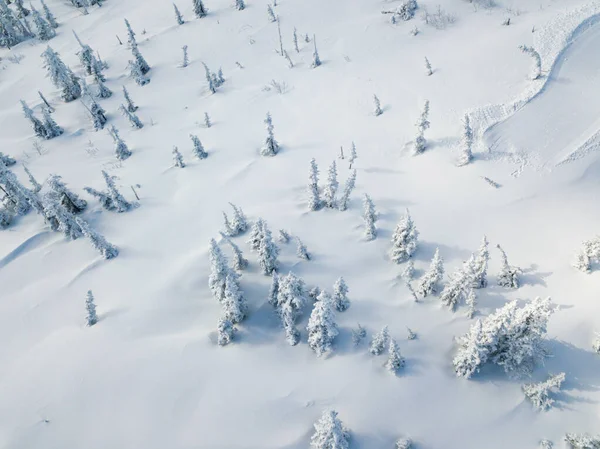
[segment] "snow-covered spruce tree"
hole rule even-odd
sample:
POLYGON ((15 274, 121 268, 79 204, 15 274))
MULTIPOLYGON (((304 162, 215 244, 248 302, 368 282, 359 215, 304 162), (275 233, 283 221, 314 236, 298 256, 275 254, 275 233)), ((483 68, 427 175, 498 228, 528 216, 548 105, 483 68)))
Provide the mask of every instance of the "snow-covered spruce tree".
POLYGON ((365 237, 368 242, 375 239, 377 234, 377 230, 375 224, 377 217, 374 204, 372 200, 368 194, 365 194, 363 200, 363 217, 365 224, 365 237))
POLYGON ((51 39, 57 35, 54 29, 40 14, 32 4, 31 9, 34 23, 36 27, 38 40, 47 41, 51 39))
POLYGON ((533 65, 531 73, 531 79, 534 80, 540 79, 542 75, 541 70, 541 57, 539 53, 533 48, 522 44, 519 48, 522 52, 531 56, 533 60, 533 65))
POLYGON ((176 21, 178 25, 182 25, 184 24, 184 20, 176 4, 174 2, 173 4, 176 21))
POLYGON ((97 86, 98 87, 96 96, 99 98, 105 99, 111 97, 113 93, 104 83, 100 77, 98 77, 97 73, 94 73, 94 80, 97 86))
POLYGON ((380 100, 378 99, 377 95, 373 95, 374 105, 374 115, 377 116, 381 115, 383 112, 383 110, 381 108, 380 100))
POLYGON ((63 129, 55 122, 47 108, 42 108, 43 121, 44 119, 43 125, 45 130, 45 134, 48 140, 59 136, 63 134, 63 129))
POLYGON ((248 265, 248 260, 244 258, 242 250, 229 238, 225 234, 221 232, 220 234, 232 249, 234 256, 232 265, 234 270, 238 272, 244 270, 248 265))
POLYGON ((356 178, 356 170, 353 170, 346 182, 343 193, 339 201, 338 208, 341 212, 347 210, 349 198, 355 186, 356 178))
POLYGON ((277 21, 277 18, 272 8, 271 4, 267 4, 267 13, 269 21, 269 22, 274 23, 277 21))
MULTIPOLYGON (((395 449, 413 449, 413 447, 412 440, 407 438, 402 438, 398 440, 397 441, 395 445, 395 449)), ((415 1, 413 0, 408 0, 411 1, 415 1)))
POLYGON ((581 434, 567 433, 565 436, 565 440, 569 446, 569 449, 600 449, 600 436, 593 437, 589 435, 585 434, 581 434))
POLYGON ((316 68, 320 66, 322 64, 320 58, 317 47, 316 40, 316 36, 313 36, 314 49, 313 56, 313 61, 311 65, 311 68, 316 68))
POLYGON ((83 43, 75 32, 73 30, 73 35, 79 44, 81 48, 81 50, 77 52, 80 62, 85 71, 86 75, 91 75, 95 70, 99 72, 101 77, 104 78, 101 72, 101 68, 95 58, 92 48, 88 45, 83 43))
POLYGON ((201 0, 192 0, 194 13, 197 18, 202 18, 206 16, 208 12, 208 11, 201 0))
POLYGON ((76 220, 77 217, 66 209, 61 203, 60 199, 52 192, 47 192, 42 197, 42 203, 44 210, 44 215, 46 220, 50 225, 51 229, 54 231, 62 232, 68 240, 75 240, 83 235, 83 231, 80 225, 76 220))
POLYGON ((308 345, 316 354, 319 357, 325 353, 331 351, 332 345, 335 338, 339 334, 335 318, 335 314, 332 299, 326 292, 321 292, 318 299, 315 303, 311 314, 309 320, 307 328, 308 336, 308 345))
POLYGON ((428 121, 429 115, 429 101, 426 99, 423 109, 419 118, 415 126, 417 127, 417 135, 415 139, 414 146, 414 154, 416 155, 420 154, 424 152, 427 146, 426 140, 424 136, 424 132, 430 127, 430 122, 428 121))
POLYGON ((509 376, 515 377, 530 375, 536 363, 542 360, 547 356, 547 351, 544 347, 543 342, 549 317, 557 310, 550 305, 550 298, 543 299, 537 298, 519 309, 516 301, 510 302, 492 314, 482 320, 477 320, 467 333, 458 339, 459 349, 453 361, 456 376, 468 378, 480 370, 481 366, 487 363, 492 363, 502 367, 509 376))
POLYGON ((288 343, 293 346, 299 342, 300 335, 295 326, 296 319, 300 314, 302 308, 306 302, 305 293, 305 285, 303 280, 291 272, 284 276, 279 278, 277 297, 277 309, 283 325, 288 343))
POLYGON ((17 11, 17 13, 18 17, 23 19, 24 18, 30 15, 30 11, 25 8, 23 2, 23 0, 14 0, 14 4, 17 11))
POLYGON ((248 226, 246 217, 242 209, 232 203, 229 203, 233 210, 233 217, 231 223, 231 227, 233 231, 235 236, 243 233, 247 230, 248 226))
POLYGON ((311 445, 313 449, 349 449, 350 433, 343 425, 341 421, 338 417, 338 413, 333 410, 328 410, 323 412, 321 418, 314 424, 315 432, 311 438, 311 445))
POLYGON ((401 275, 402 278, 408 283, 413 280, 415 271, 413 259, 409 259, 404 270, 403 271, 401 275))
POLYGON ((128 39, 128 46, 131 48, 138 46, 137 45, 136 37, 135 39, 136 34, 133 30, 127 18, 123 18, 127 29, 128 39))
POLYGON ((64 63, 56 52, 51 47, 47 47, 47 49, 41 54, 44 61, 44 66, 54 86, 61 89, 61 98, 66 102, 73 101, 81 96, 81 89, 78 78, 73 73, 64 63))
POLYGON ((0 152, 0 160, 7 168, 16 164, 16 160, 8 155, 4 154, 5 153, 0 152))
POLYGON ((206 111, 204 114, 204 120, 205 126, 206 128, 210 128, 212 126, 210 118, 208 113, 206 111))
POLYGON ((86 302, 85 302, 87 314, 86 318, 87 326, 91 326, 95 325, 98 321, 98 319, 96 311, 96 307, 94 301, 94 297, 91 290, 88 290, 86 297, 86 302))
POLYGON ((473 282, 473 287, 478 289, 487 287, 487 274, 488 264, 490 256, 488 247, 489 243, 486 236, 484 236, 474 261, 474 270, 475 276, 473 282))
POLYGON ((357 155, 356 146, 354 142, 352 142, 351 147, 349 161, 350 163, 350 167, 351 169, 354 162, 357 158, 357 155))
POLYGON ((223 213, 224 225, 224 234, 231 236, 234 232, 232 228, 231 224, 227 215, 223 210, 222 215, 223 213))
POLYGON ((324 200, 325 205, 330 208, 334 208, 337 206, 336 195, 339 184, 337 180, 337 169, 335 161, 333 161, 328 170, 327 183, 324 190, 323 194, 324 200))
POLYGON ((10 225, 11 224, 14 217, 14 213, 10 210, 5 207, 0 207, 0 229, 7 229, 10 225))
POLYGON ((392 238, 391 260, 398 264, 405 262, 412 257, 417 248, 419 232, 418 232, 408 209, 397 225, 392 238))
POLYGON ((405 359, 401 354, 399 346, 394 338, 390 338, 388 348, 388 359, 385 366, 387 370, 394 374, 396 374, 400 369, 404 367, 405 363, 405 359))
POLYGON ((115 146, 115 152, 117 159, 122 161, 126 159, 131 156, 131 152, 128 148, 126 144, 121 138, 117 129, 112 125, 109 130, 109 133, 113 139, 115 146))
MULTIPOLYGON (((106 112, 94 99, 90 97, 92 101, 90 103, 90 107, 86 107, 95 130, 97 131, 104 128, 104 127, 107 122, 106 112)), ((82 103, 85 105, 82 99, 82 103)))
POLYGON ((475 260, 472 254, 469 259, 462 264, 464 265, 454 273, 449 283, 446 285, 441 293, 440 298, 442 304, 448 307, 453 311, 461 300, 465 301, 469 291, 472 287, 475 274, 475 260))
POLYGON ((18 215, 25 215, 34 207, 39 211, 41 207, 38 203, 37 197, 33 194, 21 184, 15 174, 0 160, 0 186, 2 186, 7 200, 7 206, 18 215))
POLYGON ((498 285, 506 288, 510 288, 517 289, 520 285, 520 281, 521 269, 517 267, 509 265, 507 257, 505 252, 498 243, 497 247, 501 254, 501 262, 502 266, 497 279, 498 285))
POLYGON ((150 82, 150 79, 143 73, 141 68, 137 62, 129 60, 128 64, 130 71, 130 75, 139 86, 144 86, 150 82))
POLYGON ((44 0, 41 0, 42 8, 43 8, 44 16, 46 20, 50 25, 53 28, 58 28, 58 23, 55 18, 53 14, 46 4, 44 0))
POLYGON ((186 68, 189 64, 188 51, 188 46, 186 45, 185 44, 182 48, 183 55, 182 60, 181 66, 182 68, 186 68))
POLYGON ((300 52, 298 44, 298 40, 297 31, 296 27, 294 27, 293 34, 293 42, 295 51, 298 53, 300 52))
POLYGON ((190 134, 190 139, 192 140, 193 146, 192 152, 196 157, 197 158, 201 160, 207 158, 208 154, 204 149, 204 148, 200 140, 196 135, 190 134))
POLYGON ((234 331, 235 330, 232 322, 225 318, 220 318, 218 323, 217 330, 217 341, 219 346, 224 346, 230 343, 233 337, 234 331))
POLYGON ((540 411, 545 411, 550 409, 554 403, 554 399, 550 396, 552 392, 558 391, 565 379, 565 373, 559 373, 559 374, 551 376, 544 382, 527 384, 523 385, 522 388, 524 394, 528 400, 532 402, 533 406, 540 411))
POLYGON ((279 249, 273 241, 271 233, 265 222, 262 229, 262 234, 258 251, 258 262, 264 275, 270 275, 277 269, 278 263, 277 258, 279 253, 279 249))
POLYGON ((128 202, 116 187, 114 177, 109 175, 106 171, 102 170, 103 177, 107 186, 107 191, 101 192, 89 187, 83 189, 91 195, 96 197, 104 208, 111 211, 124 212, 131 210, 139 206, 139 204, 135 202, 128 202))
POLYGON ((0 0, 0 46, 10 48, 25 40, 33 37, 33 35, 25 24, 25 22, 18 19, 16 14, 10 9, 4 0, 0 0))
POLYGON ((81 213, 87 206, 87 201, 83 200, 75 193, 68 189, 66 185, 62 180, 61 176, 52 174, 47 178, 46 184, 50 192, 55 195, 57 200, 71 213, 76 214, 81 213))
POLYGON ((275 140, 273 132, 274 128, 272 122, 271 114, 267 112, 264 122, 266 126, 267 134, 264 145, 261 149, 261 155, 266 156, 275 156, 279 151, 279 143, 275 140))
POLYGON ((461 138, 461 155, 459 159, 459 166, 467 165, 472 161, 473 157, 472 151, 473 141, 473 131, 471 127, 469 115, 465 114, 463 121, 463 130, 461 138))
POLYGON ((432 67, 427 57, 424 58, 425 63, 425 67, 427 76, 431 76, 433 73, 432 67))
MULTIPOLYGON (((33 188, 34 189, 32 189, 34 193, 38 193, 42 188, 42 186, 35 178, 26 165, 23 165, 23 168, 28 177, 30 183, 33 188)), ((2 159, 1 157, 0 160, 2 159)))
POLYGON ((346 311, 350 306, 350 302, 347 296, 349 290, 342 276, 335 282, 333 289, 333 304, 336 310, 340 312, 346 311))
POLYGON ((573 266, 579 270, 588 273, 592 273, 592 263, 600 263, 600 236, 597 236, 589 240, 582 242, 581 248, 577 254, 573 266))
POLYGON ((299 258, 305 260, 311 260, 311 257, 306 247, 300 239, 300 238, 296 237, 295 239, 297 244, 297 248, 296 253, 299 258))
POLYGON ((278 241, 281 243, 287 244, 290 240, 290 238, 291 238, 289 233, 283 229, 280 229, 278 232, 278 241))
POLYGON ((278 307, 278 303, 279 281, 279 276, 277 272, 273 272, 270 286, 267 298, 267 302, 271 305, 276 308, 278 307))
POLYGON ((322 203, 321 202, 318 183, 318 167, 315 159, 313 157, 310 162, 309 178, 308 189, 308 202, 309 210, 314 211, 320 209, 322 203))
POLYGON ((238 279, 238 275, 232 270, 229 269, 225 277, 225 282, 223 306, 225 318, 230 320, 233 324, 240 323, 245 318, 247 311, 247 303, 242 291, 240 289, 238 279))
POLYGON ((352 332, 352 341, 354 346, 359 346, 366 337, 366 329, 359 324, 361 323, 357 323, 357 329, 352 329, 351 334, 352 332))
POLYGON ((226 277, 231 270, 228 266, 226 257, 224 255, 214 239, 211 239, 209 245, 209 257, 211 269, 209 277, 209 287, 215 299, 216 299, 222 304, 225 300, 226 277))
POLYGON ((387 325, 382 328, 380 332, 374 335, 371 341, 369 349, 370 353, 377 356, 382 354, 389 342, 390 337, 389 336, 388 327, 387 325))
POLYGON ((250 246, 253 251, 258 251, 260 247, 263 236, 263 230, 265 223, 262 218, 258 218, 252 226, 251 228, 250 235, 248 242, 250 246))
POLYGON ((127 104, 127 110, 132 113, 136 111, 138 108, 132 100, 130 96, 128 91, 125 86, 122 86, 123 94, 127 104))
POLYGON ((127 118, 133 128, 139 129, 143 128, 143 125, 139 118, 135 113, 129 112, 125 106, 121 104, 119 108, 119 110, 122 114, 123 116, 127 118))
POLYGON ((239 11, 241 11, 245 9, 245 5, 244 0, 235 0, 235 8, 239 11))
POLYGON ((467 288, 467 292, 465 296, 465 303, 467 307, 467 312, 466 314, 469 319, 472 319, 476 313, 477 297, 474 287, 470 286, 472 287, 467 288))
POLYGON ((185 163, 181 154, 176 146, 174 146, 172 150, 173 160, 173 166, 179 168, 185 168, 185 163))
POLYGON ((141 54, 138 47, 134 46, 131 50, 132 50, 132 56, 133 54, 135 64, 139 67, 139 71, 143 74, 141 75, 146 75, 150 70, 150 66, 141 54))

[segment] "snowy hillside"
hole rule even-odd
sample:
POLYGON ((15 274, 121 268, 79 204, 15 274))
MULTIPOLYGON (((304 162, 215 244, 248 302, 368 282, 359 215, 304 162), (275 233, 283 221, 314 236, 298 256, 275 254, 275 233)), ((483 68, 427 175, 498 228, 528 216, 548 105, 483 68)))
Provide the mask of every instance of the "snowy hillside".
MULTIPOLYGON (((493 7, 485 0, 418 0, 412 19, 409 0, 276 0, 204 0, 205 17, 193 0, 176 0, 184 24, 179 24, 170 1, 45 0, 58 25, 54 31, 39 0, 23 5, 31 14, 19 18, 20 0, 0 0, 0 151, 4 156, 0 177, 0 448, 297 449, 310 447, 315 424, 326 410, 335 410, 348 431, 351 449, 392 449, 402 437, 422 449, 536 448, 545 438, 558 447, 599 448, 600 440, 565 442, 565 434, 600 435, 600 301, 600 242, 590 241, 583 254, 591 273, 572 266, 583 242, 600 233, 600 58, 600 0, 497 0, 493 7), (234 219, 231 203, 244 210, 249 229, 229 238, 250 263, 236 275, 222 212, 234 219), (538 411, 530 385, 559 375, 551 408, 538 411), (550 352, 527 376, 509 376, 512 367, 527 369, 540 342, 550 352), (224 317, 238 322, 229 345, 216 330, 224 317), (438 248, 445 274, 439 283, 429 268, 438 248), (381 355, 372 355, 371 340, 387 325, 381 355), (86 234, 92 232, 111 244, 98 253, 86 234), (40 123, 36 134, 19 101, 24 100, 40 123), (349 308, 340 305, 340 276, 348 286, 349 308), (113 127, 132 154, 116 153, 113 127), (356 184, 343 211, 344 190, 355 172, 356 184), (487 276, 481 242, 485 235, 490 244, 487 276), (200 158, 189 135, 197 136, 208 156, 200 158), (78 53, 91 48, 89 74, 78 53), (279 278, 279 293, 271 296, 273 279, 271 262, 279 278), (318 167, 317 188, 310 180, 312 158, 318 167), (123 85, 138 110, 127 111, 123 85), (100 83, 113 92, 109 98, 97 97, 100 83), (359 322, 367 336, 354 345, 359 322), (308 257, 297 255, 298 238, 305 245, 308 257), (125 18, 137 41, 129 45, 125 18), (59 80, 54 85, 41 53, 59 80), (173 164, 176 146, 185 166, 173 164), (457 338, 471 332, 466 350, 457 338), (280 228, 292 236, 287 243, 280 241, 280 228), (121 195, 107 189, 103 172, 121 195), (468 160, 469 132, 473 134, 472 159, 468 160), (270 113, 274 142, 264 121, 270 113), (339 188, 331 179, 334 160, 339 188), (26 168, 42 187, 29 182, 26 168)), ((345 437, 333 444, 312 443, 316 449, 347 448, 345 437)))

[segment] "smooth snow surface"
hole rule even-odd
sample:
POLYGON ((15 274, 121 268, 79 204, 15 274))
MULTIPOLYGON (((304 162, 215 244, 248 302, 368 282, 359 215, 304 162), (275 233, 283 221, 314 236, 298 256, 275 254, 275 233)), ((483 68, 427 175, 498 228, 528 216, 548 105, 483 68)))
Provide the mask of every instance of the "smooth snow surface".
POLYGON ((78 75, 82 74, 72 29, 108 63, 106 84, 115 94, 99 102, 133 153, 126 161, 116 162, 111 136, 94 130, 79 100, 65 105, 43 70, 40 56, 47 44, 30 40, 0 54, 0 150, 19 160, 13 171, 26 184, 25 164, 41 183, 53 172, 90 203, 83 217, 121 250, 116 260, 103 261, 85 239, 68 242, 32 212, 0 232, 0 449, 305 449, 322 410, 333 407, 352 434, 351 449, 392 449, 397 438, 410 437, 422 449, 532 449, 545 437, 560 447, 565 432, 598 433, 600 418, 600 357, 591 351, 595 331, 600 331, 600 273, 582 274, 569 265, 581 242, 599 233, 600 164, 592 154, 551 170, 536 170, 553 165, 600 129, 600 26, 578 33, 564 53, 571 31, 600 11, 599 0, 497 0, 498 6, 488 10, 464 0, 422 0, 414 20, 393 25, 383 10, 394 10, 400 2, 373 0, 278 0, 274 11, 280 17, 283 45, 295 67, 278 54, 277 24, 268 21, 266 0, 248 0, 242 12, 229 0, 205 0, 209 15, 195 19, 191 0, 176 0, 186 22, 178 27, 171 2, 160 0, 108 0, 85 15, 63 0, 46 0, 61 25, 49 44, 78 75), (490 242, 489 287, 477 291, 480 317, 511 301, 550 295, 560 310, 549 320, 548 339, 553 356, 525 382, 536 382, 563 371, 567 377, 553 409, 539 414, 523 396, 520 382, 489 366, 471 380, 457 379, 452 367, 456 336, 464 334, 472 323, 463 304, 452 314, 432 295, 416 304, 400 276, 406 265, 395 265, 389 258, 393 230, 408 207, 419 233, 419 245, 413 257, 417 279, 426 271, 437 247, 445 262, 445 281, 476 250, 485 234, 490 242), (335 316, 339 329, 331 356, 317 358, 307 345, 308 305, 299 321, 300 344, 291 347, 267 298, 271 278, 263 276, 245 235, 233 238, 251 264, 239 280, 250 308, 231 345, 218 347, 215 336, 221 308, 208 289, 208 241, 215 237, 231 262, 233 252, 218 234, 223 228, 221 210, 232 214, 228 201, 240 206, 252 222, 262 216, 275 238, 280 228, 303 240, 312 260, 297 258, 295 241, 280 245, 280 274, 293 270, 308 283, 330 292, 341 275, 349 286, 350 309, 335 316), (339 195, 351 172, 347 163, 352 141, 357 145, 356 186, 345 213, 329 208, 309 213, 307 185, 311 157, 319 164, 321 188, 333 159, 338 166, 339 195), (35 138, 19 107, 21 97, 40 115, 39 89, 57 110, 52 116, 66 133, 34 149, 35 138), (127 199, 134 200, 132 185, 140 197, 140 207, 121 214, 105 211, 82 187, 104 188, 101 170, 108 170, 127 199), (395 377, 384 368, 386 357, 368 354, 368 341, 386 324, 407 363, 395 377), (498 122, 478 144, 472 165, 457 167, 462 117, 473 111, 480 132, 498 122), (124 17, 137 33, 139 48, 151 67, 149 84, 139 88, 129 76, 124 17), (514 108, 514 98, 529 98, 543 86, 527 79, 532 61, 517 49, 522 43, 539 47, 544 69, 555 66, 546 88, 529 104, 514 108), (501 243, 511 264, 523 268, 522 287, 511 291, 495 285, 501 259, 495 245, 501 243), (426 99, 431 109, 427 151, 413 158, 411 152, 418 117, 426 99), (372 198, 378 215, 376 240, 365 242, 361 203, 365 193, 372 198), (117 108, 124 102, 121 86, 127 87, 145 127, 133 130, 117 108), (423 7, 434 13, 438 3, 457 20, 442 31, 422 22, 423 7), (271 113, 280 151, 275 157, 261 157, 267 111, 271 113), (214 95, 208 91, 202 61, 215 73, 222 67, 226 81, 214 95), (92 327, 85 326, 86 291, 93 290, 99 321, 92 327), (193 158, 190 134, 198 135, 209 156, 201 161, 193 158), (367 329, 367 339, 355 349, 350 334, 359 322, 367 329), (172 167, 172 146, 178 146, 187 167, 172 167), (323 65, 311 70, 314 34, 323 65), (380 98, 383 115, 373 116, 373 94, 380 98), (189 67, 181 68, 182 46, 188 45, 189 67), (297 27, 300 53, 293 50, 293 27, 297 27), (424 58, 430 60, 434 74, 425 73, 424 58), (213 126, 205 128, 204 112, 209 114, 213 126), (407 326, 419 336, 409 342, 407 326), (342 145, 347 159, 337 159, 342 145), (488 153, 487 143, 499 143, 488 153))

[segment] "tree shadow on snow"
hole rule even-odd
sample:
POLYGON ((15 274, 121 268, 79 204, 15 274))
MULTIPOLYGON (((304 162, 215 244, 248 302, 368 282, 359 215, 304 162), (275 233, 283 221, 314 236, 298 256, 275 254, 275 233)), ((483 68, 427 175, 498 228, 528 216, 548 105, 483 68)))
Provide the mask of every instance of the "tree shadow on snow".
POLYGON ((537 272, 538 266, 537 264, 531 264, 530 267, 522 269, 523 274, 521 277, 521 281, 522 285, 528 285, 533 286, 540 285, 544 287, 548 287, 547 286, 545 279, 552 275, 552 272, 537 272))
POLYGON ((454 246, 450 246, 438 243, 425 241, 419 241, 416 252, 413 256, 413 259, 425 262, 430 262, 434 255, 436 248, 439 249, 441 257, 443 258, 445 262, 458 259, 465 262, 470 256, 471 252, 465 249, 454 246))

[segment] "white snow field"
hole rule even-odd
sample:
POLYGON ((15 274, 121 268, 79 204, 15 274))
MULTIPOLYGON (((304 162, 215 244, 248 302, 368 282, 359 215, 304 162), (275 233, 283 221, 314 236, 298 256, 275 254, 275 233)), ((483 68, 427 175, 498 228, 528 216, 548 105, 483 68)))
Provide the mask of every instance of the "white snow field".
POLYGON ((266 0, 248 0, 242 12, 228 0, 206 0, 207 17, 194 18, 191 0, 176 1, 186 22, 178 27, 170 1, 107 0, 86 15, 66 1, 45 0, 61 25, 48 43, 79 76, 83 75, 72 30, 110 65, 105 74, 113 96, 100 102, 134 154, 122 163, 115 160, 113 143, 106 130, 95 132, 81 102, 64 103, 46 75, 40 56, 47 44, 32 39, 0 52, 0 151, 18 160, 12 170, 26 186, 25 165, 40 182, 55 173, 90 204, 82 216, 120 250, 118 258, 104 261, 85 238, 68 241, 33 211, 15 220, 0 236, 0 449, 39 449, 297 449, 309 447, 314 424, 324 409, 334 408, 351 432, 351 449, 391 449, 399 437, 410 437, 422 449, 536 448, 543 438, 562 448, 565 432, 600 434, 600 357, 591 350, 595 331, 600 331, 600 274, 581 274, 570 265, 581 242, 598 234, 600 165, 592 137, 600 128, 600 23, 596 23, 600 0, 499 0, 491 10, 463 0, 422 0, 414 20, 393 25, 382 11, 395 9, 401 2, 373 0, 276 0, 284 47, 295 65, 291 69, 279 54, 277 24, 268 21, 266 0), (389 260, 392 231, 407 207, 421 235, 414 259, 417 278, 423 275, 437 247, 445 261, 445 281, 478 247, 484 234, 490 241, 489 287, 477 290, 480 319, 514 298, 522 305, 539 296, 550 296, 559 310, 550 318, 547 339, 552 356, 532 373, 535 382, 564 371, 567 377, 551 411, 539 412, 524 397, 520 386, 531 379, 510 379, 500 368, 488 366, 469 380, 456 377, 452 364, 457 338, 473 324, 463 303, 453 314, 433 295, 416 303, 399 276, 406 267, 389 260), (272 306, 266 302, 271 278, 262 274, 245 234, 234 239, 251 263, 239 280, 250 307, 231 344, 220 347, 215 334, 222 307, 208 289, 208 242, 215 237, 231 261, 232 252, 219 236, 228 202, 241 206, 251 222, 262 216, 275 236, 280 227, 303 239, 313 260, 298 259, 294 243, 280 244, 279 273, 294 272, 312 286, 330 291, 340 275, 349 285, 350 309, 335 316, 340 329, 331 354, 317 358, 307 345, 308 304, 298 324, 300 344, 290 347, 272 306), (357 184, 346 212, 330 209, 308 212, 307 191, 309 159, 317 159, 322 186, 335 159, 341 186, 350 174, 347 160, 338 159, 340 145, 348 156, 353 140, 357 148, 357 184), (137 189, 140 207, 121 214, 104 210, 82 187, 103 188, 102 169, 115 176, 122 193, 131 201, 137 189), (39 142, 19 106, 22 98, 41 116, 39 90, 49 99, 64 135, 39 142), (387 324, 407 363, 395 377, 384 368, 386 356, 373 356, 367 350, 369 338, 387 324), (129 76, 124 17, 132 23, 142 53, 151 67, 149 84, 140 88, 129 76), (462 116, 473 112, 479 151, 471 164, 458 168, 462 116), (511 263, 523 269, 522 286, 514 291, 495 285, 501 259, 495 244, 503 245, 511 263), (416 121, 426 99, 431 109, 427 151, 417 157, 410 154, 416 121), (369 193, 379 214, 377 239, 365 241, 361 196, 369 193), (128 87, 145 127, 134 130, 119 112, 122 84, 128 87), (272 158, 260 156, 266 111, 270 111, 281 152, 272 158), (530 82, 531 58, 518 50, 522 43, 539 48, 545 79, 530 82), (434 13, 438 4, 456 20, 439 31, 422 20, 423 7, 434 13), (226 81, 214 95, 208 90, 202 61, 215 71, 222 67, 226 81), (93 290, 99 318, 97 325, 86 327, 85 297, 93 290), (192 158, 190 132, 198 135, 209 155, 204 161, 192 158), (359 321, 367 330, 366 341, 354 348, 350 334, 359 321), (172 167, 172 146, 181 150, 187 167, 172 167), (314 34, 323 65, 311 69, 314 34), (190 66, 180 68, 183 45, 188 45, 190 66), (380 98, 384 114, 374 117, 373 94, 380 98), (300 53, 292 48, 293 27, 298 28, 300 53), (428 57, 435 73, 427 77, 423 58, 428 57), (281 95, 270 85, 272 80, 286 87, 281 95), (407 326, 418 334, 417 340, 407 340, 407 326), (209 113, 214 126, 204 127, 204 112, 209 113))

